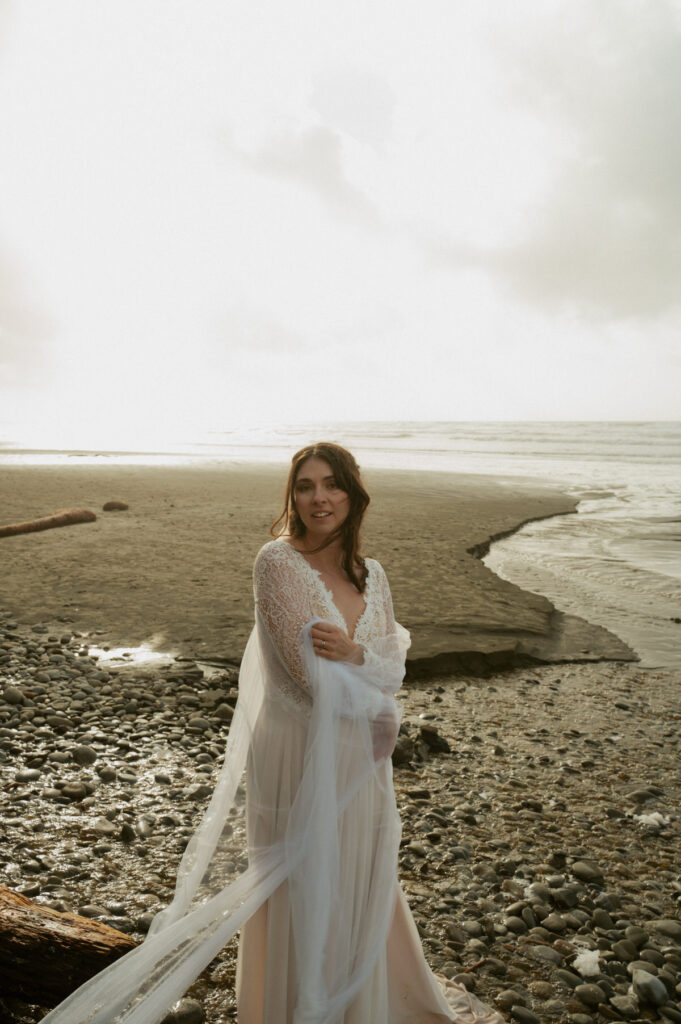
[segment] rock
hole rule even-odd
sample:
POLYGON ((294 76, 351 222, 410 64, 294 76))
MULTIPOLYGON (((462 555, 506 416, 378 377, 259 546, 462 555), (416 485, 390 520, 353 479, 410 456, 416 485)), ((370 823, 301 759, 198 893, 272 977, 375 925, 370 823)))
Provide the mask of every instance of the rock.
POLYGON ((451 751, 451 747, 446 739, 442 737, 435 727, 431 725, 422 724, 419 728, 419 733, 423 741, 430 750, 437 753, 447 753, 451 751))
POLYGON ((128 510, 129 506, 128 504, 122 501, 116 500, 111 500, 113 501, 108 501, 103 504, 102 510, 106 512, 111 511, 121 511, 128 510))
POLYGON ((413 740, 407 735, 399 735, 392 754, 392 762, 394 766, 398 766, 409 763, 413 759, 415 751, 413 740))
POLYGON ((127 844, 132 843, 136 838, 136 833, 134 828, 129 823, 125 822, 121 827, 119 835, 120 840, 127 844))
POLYGON ((612 951, 617 959, 625 963, 628 963, 636 959, 638 952, 634 943, 627 939, 623 939, 612 944, 612 951))
POLYGON ((567 926, 563 917, 556 913, 551 913, 542 919, 542 926, 553 932, 561 933, 565 931, 567 926))
POLYGON ((201 800, 208 796, 213 792, 213 788, 205 784, 198 784, 188 788, 183 795, 187 796, 189 799, 197 801, 201 800))
POLYGON ((18 687, 11 685, 7 685, 3 693, 3 697, 6 703, 13 705, 23 704, 25 698, 23 692, 18 687))
POLYGON ((611 996, 609 1001, 618 1014, 626 1020, 632 1019, 638 1016, 639 1012, 639 1004, 637 998, 632 994, 620 994, 611 996))
POLYGON ((108 836, 116 835, 117 827, 105 817, 100 817, 95 821, 94 826, 95 831, 101 835, 108 836))
POLYGON ((577 985, 574 991, 574 996, 587 1006, 595 1008, 606 1000, 606 993, 599 985, 591 983, 577 985))
POLYGON ((614 929, 614 922, 606 910, 597 906, 592 915, 592 922, 595 927, 599 927, 606 930, 614 929))
POLYGON ((550 946, 538 945, 531 945, 526 948, 527 955, 534 959, 559 966, 563 965, 563 958, 561 954, 550 946))
POLYGON ((107 912, 106 909, 98 905, 93 904, 89 904, 84 906, 79 907, 78 912, 81 916, 90 918, 103 917, 107 916, 107 912))
POLYGON ((681 1011, 670 1004, 668 1004, 659 1008, 659 1013, 660 1017, 671 1021, 675 1024, 681 1024, 681 1011))
POLYGON ((530 1010, 525 1007, 516 1004, 511 1010, 511 1018, 522 1024, 541 1024, 540 1019, 530 1010))
POLYGON ((625 930, 625 935, 628 940, 634 944, 637 949, 641 949, 649 940, 649 936, 647 932, 638 926, 630 925, 625 930))
POLYGON ((88 794, 87 788, 84 783, 75 782, 73 783, 68 783, 61 787, 61 794, 69 799, 73 801, 82 801, 88 794))
POLYGON ((547 982, 543 981, 535 981, 530 983, 529 988, 531 993, 537 998, 541 1000, 551 999, 554 994, 553 986, 547 982))
POLYGON ((178 1002, 167 1016, 163 1018, 162 1024, 202 1024, 205 1019, 201 1005, 195 1000, 185 997, 178 1002))
POLYGON ((41 774, 40 770, 36 769, 20 769, 15 776, 15 781, 22 783, 36 781, 40 778, 41 774))
POLYGON ((676 941, 681 943, 681 922, 673 919, 654 919, 646 922, 647 927, 664 935, 676 941))
POLYGON ((602 884, 604 880, 603 872, 599 866, 593 861, 580 860, 572 864, 571 869, 573 875, 580 881, 595 884, 602 884))
POLYGON ((637 969, 633 971, 632 982, 632 986, 635 994, 640 999, 642 1003, 656 1007, 662 1006, 670 1000, 665 985, 655 976, 644 970, 637 969))
POLYGON ((514 1006, 519 1005, 524 1005, 524 997, 519 993, 512 989, 505 989, 498 993, 495 999, 496 1004, 502 1009, 509 1010, 514 1006))
POLYGON ((74 761, 80 765, 86 765, 94 763, 97 758, 97 752, 92 748, 85 745, 81 745, 74 748, 71 752, 74 761))
POLYGON ((571 971, 560 969, 554 972, 552 976, 556 981, 571 989, 575 989, 581 983, 582 979, 571 971))
POLYGON ((577 906, 578 901, 578 897, 574 890, 565 887, 563 888, 552 890, 551 896, 555 906, 559 909, 567 910, 577 906))

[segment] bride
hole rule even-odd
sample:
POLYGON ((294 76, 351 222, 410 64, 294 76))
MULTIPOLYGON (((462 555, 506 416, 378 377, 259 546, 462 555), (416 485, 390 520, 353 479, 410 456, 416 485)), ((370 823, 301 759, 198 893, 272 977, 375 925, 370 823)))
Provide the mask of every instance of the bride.
POLYGON ((396 875, 401 826, 392 783, 391 754, 398 734, 400 714, 395 695, 402 681, 410 635, 394 619, 388 582, 380 563, 360 553, 360 528, 369 500, 353 456, 336 444, 322 443, 304 448, 293 457, 282 514, 272 527, 276 537, 261 549, 254 564, 255 624, 240 669, 239 693, 224 760, 211 802, 183 857, 172 904, 156 916, 145 942, 82 986, 43 1019, 46 1024, 155 1024, 240 928, 237 983, 238 1024, 503 1024, 503 1018, 456 984, 433 975, 425 961, 418 933, 396 875), (234 862, 246 842, 249 866, 234 879, 234 862), (245 808, 240 783, 245 772, 245 808))

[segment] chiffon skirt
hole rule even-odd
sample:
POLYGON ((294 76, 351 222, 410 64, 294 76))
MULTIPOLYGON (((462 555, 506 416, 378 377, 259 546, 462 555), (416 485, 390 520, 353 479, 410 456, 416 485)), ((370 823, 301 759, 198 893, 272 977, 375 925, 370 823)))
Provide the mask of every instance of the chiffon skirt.
MULTIPOLYGON (((454 1021, 463 1024, 503 1024, 503 1018, 473 997, 462 987, 435 976, 426 963, 417 929, 398 880, 396 863, 392 915, 386 941, 376 954, 374 970, 345 1011, 333 1024, 443 1024, 454 1021)), ((241 931, 237 970, 238 1024, 294 1024, 298 993, 298 976, 288 884, 285 880, 247 922, 241 931)), ((282 839, 303 768, 308 723, 292 714, 278 700, 266 698, 259 714, 249 756, 247 779, 257 779, 257 786, 247 785, 247 824, 249 847, 262 847, 282 839), (248 794, 257 791, 257 801, 248 794)), ((325 960, 331 973, 336 956, 346 962, 363 931, 363 922, 372 900, 373 827, 378 815, 385 814, 388 800, 390 813, 397 815, 390 758, 381 763, 376 777, 356 793, 338 821, 341 861, 339 898, 345 914, 350 914, 351 928, 341 930, 351 949, 327 948, 325 960)), ((341 763, 336 766, 340 775, 351 772, 353 766, 341 763)))

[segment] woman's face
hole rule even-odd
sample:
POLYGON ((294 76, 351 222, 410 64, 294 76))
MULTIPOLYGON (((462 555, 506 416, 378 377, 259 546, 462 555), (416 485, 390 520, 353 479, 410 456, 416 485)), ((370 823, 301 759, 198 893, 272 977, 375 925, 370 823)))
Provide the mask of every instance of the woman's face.
POLYGON ((298 471, 293 491, 295 506, 306 532, 317 535, 320 540, 338 528, 347 517, 350 507, 349 495, 338 487, 331 466, 323 459, 313 456, 304 461, 298 471))

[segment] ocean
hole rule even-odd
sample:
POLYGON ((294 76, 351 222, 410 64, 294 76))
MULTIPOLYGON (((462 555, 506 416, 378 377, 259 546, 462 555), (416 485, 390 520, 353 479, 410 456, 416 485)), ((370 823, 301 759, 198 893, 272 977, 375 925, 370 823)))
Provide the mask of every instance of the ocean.
POLYGON ((576 513, 527 524, 511 536, 493 544, 484 561, 494 572, 518 585, 546 596, 560 610, 582 616, 615 632, 639 654, 642 667, 681 666, 681 422, 404 422, 310 424, 231 430, 136 451, 85 450, 58 452, 22 448, 16 444, 0 444, 0 464, 82 464, 87 461, 141 464, 185 462, 288 462, 294 450, 319 438, 337 441, 351 449, 363 467, 430 470, 528 478, 564 490, 580 502, 576 513))

